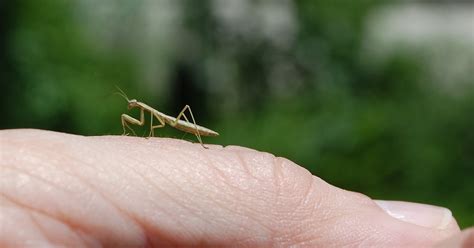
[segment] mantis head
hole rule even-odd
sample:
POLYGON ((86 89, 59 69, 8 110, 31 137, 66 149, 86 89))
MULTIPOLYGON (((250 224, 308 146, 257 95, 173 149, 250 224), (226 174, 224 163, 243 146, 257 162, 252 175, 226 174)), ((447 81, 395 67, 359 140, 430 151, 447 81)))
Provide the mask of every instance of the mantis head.
POLYGON ((138 106, 137 102, 138 103, 139 102, 135 99, 130 99, 132 100, 128 100, 128 108, 129 110, 133 108, 138 106))

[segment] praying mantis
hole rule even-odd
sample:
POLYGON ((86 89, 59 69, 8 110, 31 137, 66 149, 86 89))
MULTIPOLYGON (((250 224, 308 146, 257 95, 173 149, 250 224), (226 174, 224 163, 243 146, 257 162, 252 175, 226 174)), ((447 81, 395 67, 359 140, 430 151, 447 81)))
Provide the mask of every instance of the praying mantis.
POLYGON ((167 115, 153 108, 146 104, 135 99, 129 99, 127 95, 118 87, 116 88, 120 91, 115 93, 124 98, 128 103, 128 109, 139 108, 140 110, 140 118, 139 120, 126 114, 121 114, 121 120, 123 131, 123 135, 128 135, 126 128, 132 131, 133 135, 137 135, 134 131, 127 123, 142 126, 145 124, 145 111, 150 112, 150 132, 148 137, 154 137, 154 129, 165 127, 167 123, 168 125, 184 132, 194 134, 197 138, 199 142, 204 148, 208 148, 202 142, 201 136, 218 136, 218 133, 210 129, 197 125, 194 118, 193 114, 189 105, 186 105, 178 115, 177 117, 167 115), (186 109, 189 111, 193 124, 189 121, 185 113, 186 109), (156 125, 153 125, 153 120, 156 118, 160 124, 156 125), (184 117, 184 120, 179 119, 184 117))

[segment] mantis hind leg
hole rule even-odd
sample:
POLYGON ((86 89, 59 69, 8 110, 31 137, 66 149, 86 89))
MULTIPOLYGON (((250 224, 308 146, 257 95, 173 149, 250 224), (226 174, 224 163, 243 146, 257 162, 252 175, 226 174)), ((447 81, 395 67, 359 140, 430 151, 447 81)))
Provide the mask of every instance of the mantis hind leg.
POLYGON ((193 114, 189 105, 185 105, 185 106, 176 118, 176 120, 170 125, 174 126, 176 125, 181 117, 183 117, 186 122, 191 123, 188 119, 185 114, 185 111, 188 110, 192 119, 192 124, 194 124, 195 128, 195 133, 194 133, 199 142, 204 148, 209 149, 203 143, 196 123, 194 118, 193 114))
POLYGON ((161 128, 165 126, 165 121, 163 119, 151 112, 150 125, 150 132, 148 138, 150 137, 154 137, 154 129, 159 128, 161 128), (158 125, 153 126, 153 121, 154 117, 161 123, 158 125))
POLYGON ((126 114, 122 114, 121 117, 121 121, 123 130, 123 134, 121 135, 128 135, 127 131, 126 133, 126 128, 127 128, 132 131, 132 133, 136 136, 137 136, 135 132, 127 123, 133 124, 136 125, 143 126, 145 121, 144 118, 144 109, 141 109, 140 118, 140 120, 138 120, 126 114))

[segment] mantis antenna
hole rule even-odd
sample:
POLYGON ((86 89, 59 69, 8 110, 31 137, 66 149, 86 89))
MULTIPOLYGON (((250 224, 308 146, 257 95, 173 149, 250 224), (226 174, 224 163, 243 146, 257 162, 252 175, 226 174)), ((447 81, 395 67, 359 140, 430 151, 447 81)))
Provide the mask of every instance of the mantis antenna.
POLYGON ((119 88, 116 84, 115 86, 119 92, 118 92, 113 93, 119 95, 129 102, 130 101, 128 97, 121 88, 119 88))

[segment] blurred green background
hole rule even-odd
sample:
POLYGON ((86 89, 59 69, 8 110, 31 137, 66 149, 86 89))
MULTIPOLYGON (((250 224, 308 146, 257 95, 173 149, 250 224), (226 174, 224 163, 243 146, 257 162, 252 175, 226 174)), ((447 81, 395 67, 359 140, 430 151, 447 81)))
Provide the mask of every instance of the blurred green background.
MULTIPOLYGON (((208 0, 204 1, 180 0, 98 1, 88 0, 0 1, 0 128, 39 128, 85 135, 121 135, 120 115, 127 111, 125 100, 114 94, 116 84, 132 98, 136 98, 170 115, 176 115, 186 103, 191 106, 198 123, 219 132, 220 137, 204 139, 209 143, 246 146, 289 158, 330 183, 343 188, 364 193, 373 198, 411 201, 445 206, 451 209, 462 227, 472 226, 474 220, 474 4, 466 2, 446 1, 371 1, 208 0)), ((195 141, 194 137, 167 128, 157 131, 158 135, 195 141)), ((147 128, 134 128, 142 135, 147 128)))

